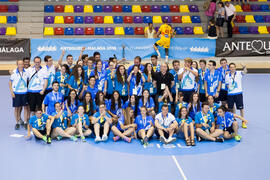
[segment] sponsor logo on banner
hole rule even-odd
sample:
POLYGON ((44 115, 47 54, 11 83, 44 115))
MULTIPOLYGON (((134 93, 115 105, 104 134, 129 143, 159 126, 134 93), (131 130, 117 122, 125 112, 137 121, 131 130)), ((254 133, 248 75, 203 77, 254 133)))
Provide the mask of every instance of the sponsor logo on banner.
POLYGON ((270 38, 233 38, 231 39, 218 39, 216 42, 216 56, 220 57, 225 56, 223 57, 229 56, 227 57, 246 56, 263 56, 270 55, 270 38))
MULTIPOLYGON (((82 47, 86 47, 85 52, 87 54, 92 54, 96 51, 100 51, 102 60, 106 60, 113 56, 114 54, 120 59, 124 57, 128 60, 132 60, 138 55, 142 57, 142 59, 147 59, 151 57, 151 55, 156 54, 154 50, 153 45, 158 39, 144 39, 140 38, 126 39, 79 39, 31 39, 31 51, 32 57, 39 56, 42 58, 49 54, 55 59, 59 58, 62 50, 66 50, 66 54, 72 54, 75 58, 79 56, 82 47)), ((194 58, 204 58, 211 57, 215 56, 216 41, 214 40, 195 38, 173 38, 171 41, 169 53, 169 58, 174 59, 183 59, 187 57, 194 58)), ((162 58, 165 58, 165 50, 159 46, 162 58)))
POLYGON ((22 59, 25 57, 30 57, 30 39, 1 39, 0 42, 0 60, 4 61, 9 60, 17 60, 22 59))

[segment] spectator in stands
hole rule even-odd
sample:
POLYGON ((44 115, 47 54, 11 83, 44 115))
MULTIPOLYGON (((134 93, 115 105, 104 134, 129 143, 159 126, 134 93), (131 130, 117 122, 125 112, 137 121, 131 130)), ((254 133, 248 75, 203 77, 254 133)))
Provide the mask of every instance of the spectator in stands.
POLYGON ((216 26, 215 21, 214 19, 211 19, 209 23, 208 30, 208 38, 211 39, 217 39, 217 30, 216 26))
POLYGON ((27 74, 25 69, 24 68, 24 63, 22 60, 18 60, 20 61, 17 61, 17 69, 13 70, 11 77, 10 76, 9 86, 13 102, 14 112, 16 122, 15 129, 16 130, 18 130, 20 128, 20 124, 19 122, 21 118, 22 106, 24 109, 24 122, 22 121, 21 123, 26 129, 29 116, 29 110, 27 98, 27 74))
POLYGON ((208 28, 210 20, 213 19, 214 19, 214 17, 216 10, 216 0, 211 0, 210 4, 208 8, 205 12, 205 14, 207 17, 207 24, 206 29, 207 27, 207 31, 208 33, 208 28))
POLYGON ((220 1, 218 4, 218 8, 216 12, 216 20, 217 32, 217 36, 223 38, 224 36, 223 26, 225 19, 225 12, 224 3, 220 1))
POLYGON ((144 33, 145 38, 156 38, 156 32, 153 26, 153 23, 148 23, 148 25, 146 28, 145 26, 144 33))
POLYGON ((236 10, 234 6, 234 5, 229 2, 226 2, 225 4, 225 8, 227 23, 228 38, 232 38, 233 32, 232 22, 235 20, 236 16, 236 10))

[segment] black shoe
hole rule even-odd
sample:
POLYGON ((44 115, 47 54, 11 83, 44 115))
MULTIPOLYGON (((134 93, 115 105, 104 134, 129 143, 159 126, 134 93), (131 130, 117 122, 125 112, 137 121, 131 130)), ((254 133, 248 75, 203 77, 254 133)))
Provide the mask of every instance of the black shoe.
POLYGON ((222 142, 223 143, 224 142, 224 138, 219 138, 217 137, 215 141, 216 142, 222 142))
POLYGON ((26 131, 28 127, 28 123, 24 122, 23 126, 25 129, 26 131))
POLYGON ((15 130, 19 130, 20 128, 20 124, 16 124, 15 126, 15 130))

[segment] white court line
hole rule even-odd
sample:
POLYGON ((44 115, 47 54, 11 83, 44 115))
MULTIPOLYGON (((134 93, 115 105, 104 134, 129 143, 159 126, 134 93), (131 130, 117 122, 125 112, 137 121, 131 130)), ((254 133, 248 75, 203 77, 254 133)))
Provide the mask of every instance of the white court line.
POLYGON ((187 179, 181 167, 176 159, 174 155, 171 156, 175 163, 180 173, 184 180, 188 180, 187 179))

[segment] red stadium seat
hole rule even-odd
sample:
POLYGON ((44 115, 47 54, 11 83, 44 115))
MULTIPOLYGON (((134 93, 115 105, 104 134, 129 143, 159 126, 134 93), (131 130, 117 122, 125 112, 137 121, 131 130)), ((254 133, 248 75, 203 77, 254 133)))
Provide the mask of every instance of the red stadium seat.
POLYGON ((58 27, 54 28, 54 35, 64 35, 64 29, 61 27, 58 27))
POLYGON ((246 23, 245 16, 243 15, 236 15, 236 22, 239 23, 246 23))
POLYGON ((67 24, 73 24, 74 22, 74 17, 72 16, 66 16, 64 19, 64 23, 67 24))
POLYGON ((179 6, 175 5, 171 5, 170 8, 170 12, 179 12, 179 6))
POLYGON ((268 26, 267 29, 270 34, 270 26, 268 26))
POLYGON ((0 12, 8 12, 8 5, 0 5, 0 12))
POLYGON ((243 4, 242 6, 242 10, 245 12, 251 12, 251 9, 250 4, 243 4))
POLYGON ((122 12, 122 6, 120 5, 114 5, 113 8, 113 12, 122 12))
POLYGON ((94 19, 95 24, 103 24, 104 23, 104 19, 103 16, 95 16, 94 19))
POLYGON ((9 0, 9 2, 18 2, 20 0, 9 0))
POLYGON ((90 27, 86 27, 85 30, 85 35, 94 35, 94 28, 90 27))
POLYGON ((64 11, 64 5, 55 5, 54 10, 56 13, 63 13, 64 11))
POLYGON ((124 20, 123 18, 124 23, 133 23, 133 17, 131 16, 124 16, 124 20))
POLYGON ((142 12, 151 12, 151 6, 149 5, 142 5, 141 8, 142 12))
POLYGON ((239 29, 239 27, 238 26, 234 26, 233 30, 233 34, 240 34, 239 29))
POLYGON ((182 23, 181 16, 172 16, 172 23, 182 23))
POLYGON ((135 30, 135 35, 144 35, 144 28, 142 27, 136 27, 135 30))

